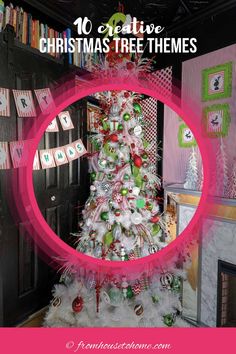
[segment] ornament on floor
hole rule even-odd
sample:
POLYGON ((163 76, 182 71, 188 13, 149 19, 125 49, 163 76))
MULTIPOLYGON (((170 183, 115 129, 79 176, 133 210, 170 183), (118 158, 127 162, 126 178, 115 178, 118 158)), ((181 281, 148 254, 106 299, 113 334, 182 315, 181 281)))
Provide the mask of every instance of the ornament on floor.
POLYGON ((173 326, 174 322, 175 324, 176 315, 171 313, 172 314, 167 314, 163 316, 163 321, 165 325, 169 327, 173 326))
POLYGON ((137 302, 139 303, 136 303, 134 307, 134 311, 137 316, 141 316, 142 315, 144 311, 143 304, 141 302, 137 302))
POLYGON ((171 289, 171 284, 172 286, 173 280, 174 278, 172 274, 167 272, 168 273, 166 273, 162 275, 161 274, 160 280, 162 287, 168 289, 168 290, 171 289))
POLYGON ((121 290, 115 287, 111 287, 113 288, 109 289, 108 294, 110 301, 110 305, 111 305, 115 307, 120 306, 123 300, 123 296, 121 290))
POLYGON ((53 302, 51 302, 53 307, 59 307, 60 306, 62 301, 61 302, 61 298, 57 296, 58 297, 56 297, 51 301, 53 302))
POLYGON ((80 296, 78 296, 73 300, 72 304, 72 308, 74 312, 78 313, 82 311, 84 302, 82 297, 80 296))

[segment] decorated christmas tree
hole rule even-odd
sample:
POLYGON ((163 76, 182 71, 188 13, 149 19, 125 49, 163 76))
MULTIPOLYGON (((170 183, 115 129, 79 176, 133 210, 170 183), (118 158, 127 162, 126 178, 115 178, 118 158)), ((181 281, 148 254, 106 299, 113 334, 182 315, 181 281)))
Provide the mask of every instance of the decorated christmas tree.
POLYGON ((190 154, 187 167, 185 183, 184 182, 184 187, 185 189, 194 190, 198 190, 198 177, 197 158, 195 149, 193 146, 192 150, 191 154, 190 154))
POLYGON ((215 194, 220 197, 226 197, 228 194, 228 185, 229 181, 228 170, 228 162, 227 155, 225 149, 225 145, 222 137, 221 139, 219 148, 216 154, 216 172, 215 170, 216 175, 215 182, 216 180, 215 190, 216 190, 215 194))
POLYGON ((233 165, 229 178, 229 184, 228 193, 228 197, 232 199, 236 199, 236 160, 235 158, 233 165))
MULTIPOLYGON (((150 147, 145 138, 145 129, 139 95, 125 91, 100 94, 101 105, 104 112, 97 125, 98 133, 92 137, 92 142, 97 151, 90 155, 90 174, 91 178, 90 195, 85 205, 76 238, 77 251, 102 260, 119 261, 130 262, 141 257, 145 257, 157 252, 168 245, 169 239, 164 218, 160 211, 158 192, 161 186, 160 179, 154 174, 155 168, 150 161, 150 147)), ((185 326, 184 322, 177 316, 181 310, 180 297, 182 270, 175 267, 173 263, 169 267, 163 265, 163 270, 159 274, 151 275, 144 272, 135 280, 130 281, 126 275, 114 277, 107 276, 99 280, 96 273, 89 272, 82 277, 77 274, 75 268, 68 273, 68 266, 62 277, 62 284, 56 285, 53 291, 54 296, 45 320, 45 325, 51 327, 91 327, 95 326, 104 327, 129 326, 138 327, 185 326)))

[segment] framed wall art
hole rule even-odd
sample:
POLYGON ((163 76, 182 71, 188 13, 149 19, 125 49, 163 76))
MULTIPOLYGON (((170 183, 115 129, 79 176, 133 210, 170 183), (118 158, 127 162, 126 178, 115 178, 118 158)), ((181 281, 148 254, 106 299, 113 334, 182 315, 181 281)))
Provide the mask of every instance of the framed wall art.
POLYGON ((196 146, 197 144, 197 143, 192 132, 189 127, 185 124, 181 124, 179 127, 178 138, 179 146, 183 148, 187 148, 196 146))
POLYGON ((202 101, 216 100, 219 99, 230 97, 232 92, 232 62, 230 62, 203 70, 202 75, 202 101))
POLYGON ((203 129, 205 134, 209 137, 224 137, 228 135, 228 132, 231 119, 230 118, 230 108, 229 104, 217 104, 205 108, 203 112, 203 129))

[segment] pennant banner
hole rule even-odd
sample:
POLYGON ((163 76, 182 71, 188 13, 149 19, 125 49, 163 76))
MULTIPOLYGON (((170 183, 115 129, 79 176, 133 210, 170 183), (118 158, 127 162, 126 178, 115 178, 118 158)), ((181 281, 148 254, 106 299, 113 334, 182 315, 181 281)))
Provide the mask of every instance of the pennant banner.
POLYGON ((44 88, 46 89, 42 89, 34 90, 35 94, 41 110, 43 113, 47 114, 54 110, 55 109, 55 105, 51 92, 49 88, 44 88))
POLYGON ((32 92, 29 90, 13 90, 13 94, 17 110, 18 116, 21 117, 36 117, 36 112, 33 99, 32 92))
POLYGON ((67 130, 74 129, 74 125, 73 125, 69 111, 64 111, 66 112, 62 112, 59 114, 58 115, 63 130, 67 130))
POLYGON ((59 132, 59 128, 57 123, 57 119, 55 117, 50 124, 49 123, 47 130, 46 128, 46 132, 59 132))
POLYGON ((10 169, 11 167, 10 156, 9 151, 9 147, 7 142, 0 142, 0 169, 10 169))
POLYGON ((9 89, 1 88, 0 89, 0 116, 5 117, 10 117, 10 96, 9 89))

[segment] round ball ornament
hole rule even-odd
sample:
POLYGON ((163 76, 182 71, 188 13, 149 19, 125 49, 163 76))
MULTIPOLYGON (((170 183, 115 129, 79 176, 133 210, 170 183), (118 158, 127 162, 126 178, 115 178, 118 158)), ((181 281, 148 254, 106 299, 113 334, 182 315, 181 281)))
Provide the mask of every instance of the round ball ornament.
POLYGON ((105 245, 109 247, 112 243, 113 241, 113 235, 111 231, 108 231, 108 233, 107 231, 103 237, 103 241, 105 245))
POLYGON ((118 138, 117 134, 111 134, 109 137, 109 139, 110 141, 116 143, 114 142, 118 142, 119 138, 118 138))
POLYGON ((160 221, 160 217, 158 215, 154 215, 150 220, 151 223, 155 223, 154 224, 159 222, 160 221))
POLYGON ((141 316, 142 315, 144 310, 143 307, 142 303, 137 303, 134 307, 134 311, 137 316, 141 316))
POLYGON ((143 219, 142 215, 140 213, 136 212, 134 212, 131 216, 131 221, 134 225, 138 225, 142 223, 143 219))
POLYGON ((55 297, 52 301, 52 306, 55 307, 59 307, 61 304, 61 298, 59 297, 55 297))
POLYGON ((93 182, 96 178, 96 172, 92 172, 90 175, 90 176, 93 182))
POLYGON ((124 178, 125 181, 129 181, 130 177, 129 174, 126 173, 123 178, 124 178))
POLYGON ((163 288, 170 289, 171 289, 171 286, 173 282, 174 277, 173 276, 171 273, 166 273, 164 274, 160 277, 160 281, 163 288))
POLYGON ((175 314, 168 314, 163 316, 163 321, 165 325, 169 327, 173 326, 173 325, 175 321, 175 314))
POLYGON ((159 247, 155 244, 151 244, 148 249, 149 254, 154 254, 159 251, 159 247))
POLYGON ((136 102, 134 102, 133 105, 133 109, 136 114, 142 114, 142 109, 140 104, 136 102))
POLYGON ((136 137, 139 137, 142 133, 142 127, 140 126, 135 126, 133 132, 136 137))
POLYGON ((74 312, 78 313, 82 311, 84 302, 82 297, 78 296, 73 300, 72 304, 72 308, 74 312))
POLYGON ((117 307, 115 306, 120 306, 121 303, 123 299, 123 295, 121 291, 117 288, 116 287, 112 287, 108 292, 108 294, 110 299, 110 303, 111 305, 117 307))
POLYGON ((121 210, 119 209, 117 209, 114 211, 114 215, 117 217, 119 217, 121 214, 121 210))
POLYGON ((126 121, 126 122, 130 120, 131 116, 130 114, 126 112, 126 113, 123 114, 123 120, 126 121))
POLYGON ((147 153, 143 153, 142 156, 143 159, 146 160, 148 159, 148 154, 147 153))
POLYGON ((105 211, 101 213, 100 216, 101 220, 103 221, 107 221, 109 218, 108 212, 106 211, 105 211))
POLYGON ((140 156, 136 155, 135 155, 133 159, 134 164, 137 168, 141 168, 142 166, 142 160, 140 156))
POLYGON ((151 232, 152 236, 156 236, 160 231, 161 228, 159 224, 153 224, 151 230, 151 232))
POLYGON ((128 188, 123 188, 125 187, 121 188, 120 193, 122 196, 126 196, 127 195, 129 191, 128 192, 128 188))

